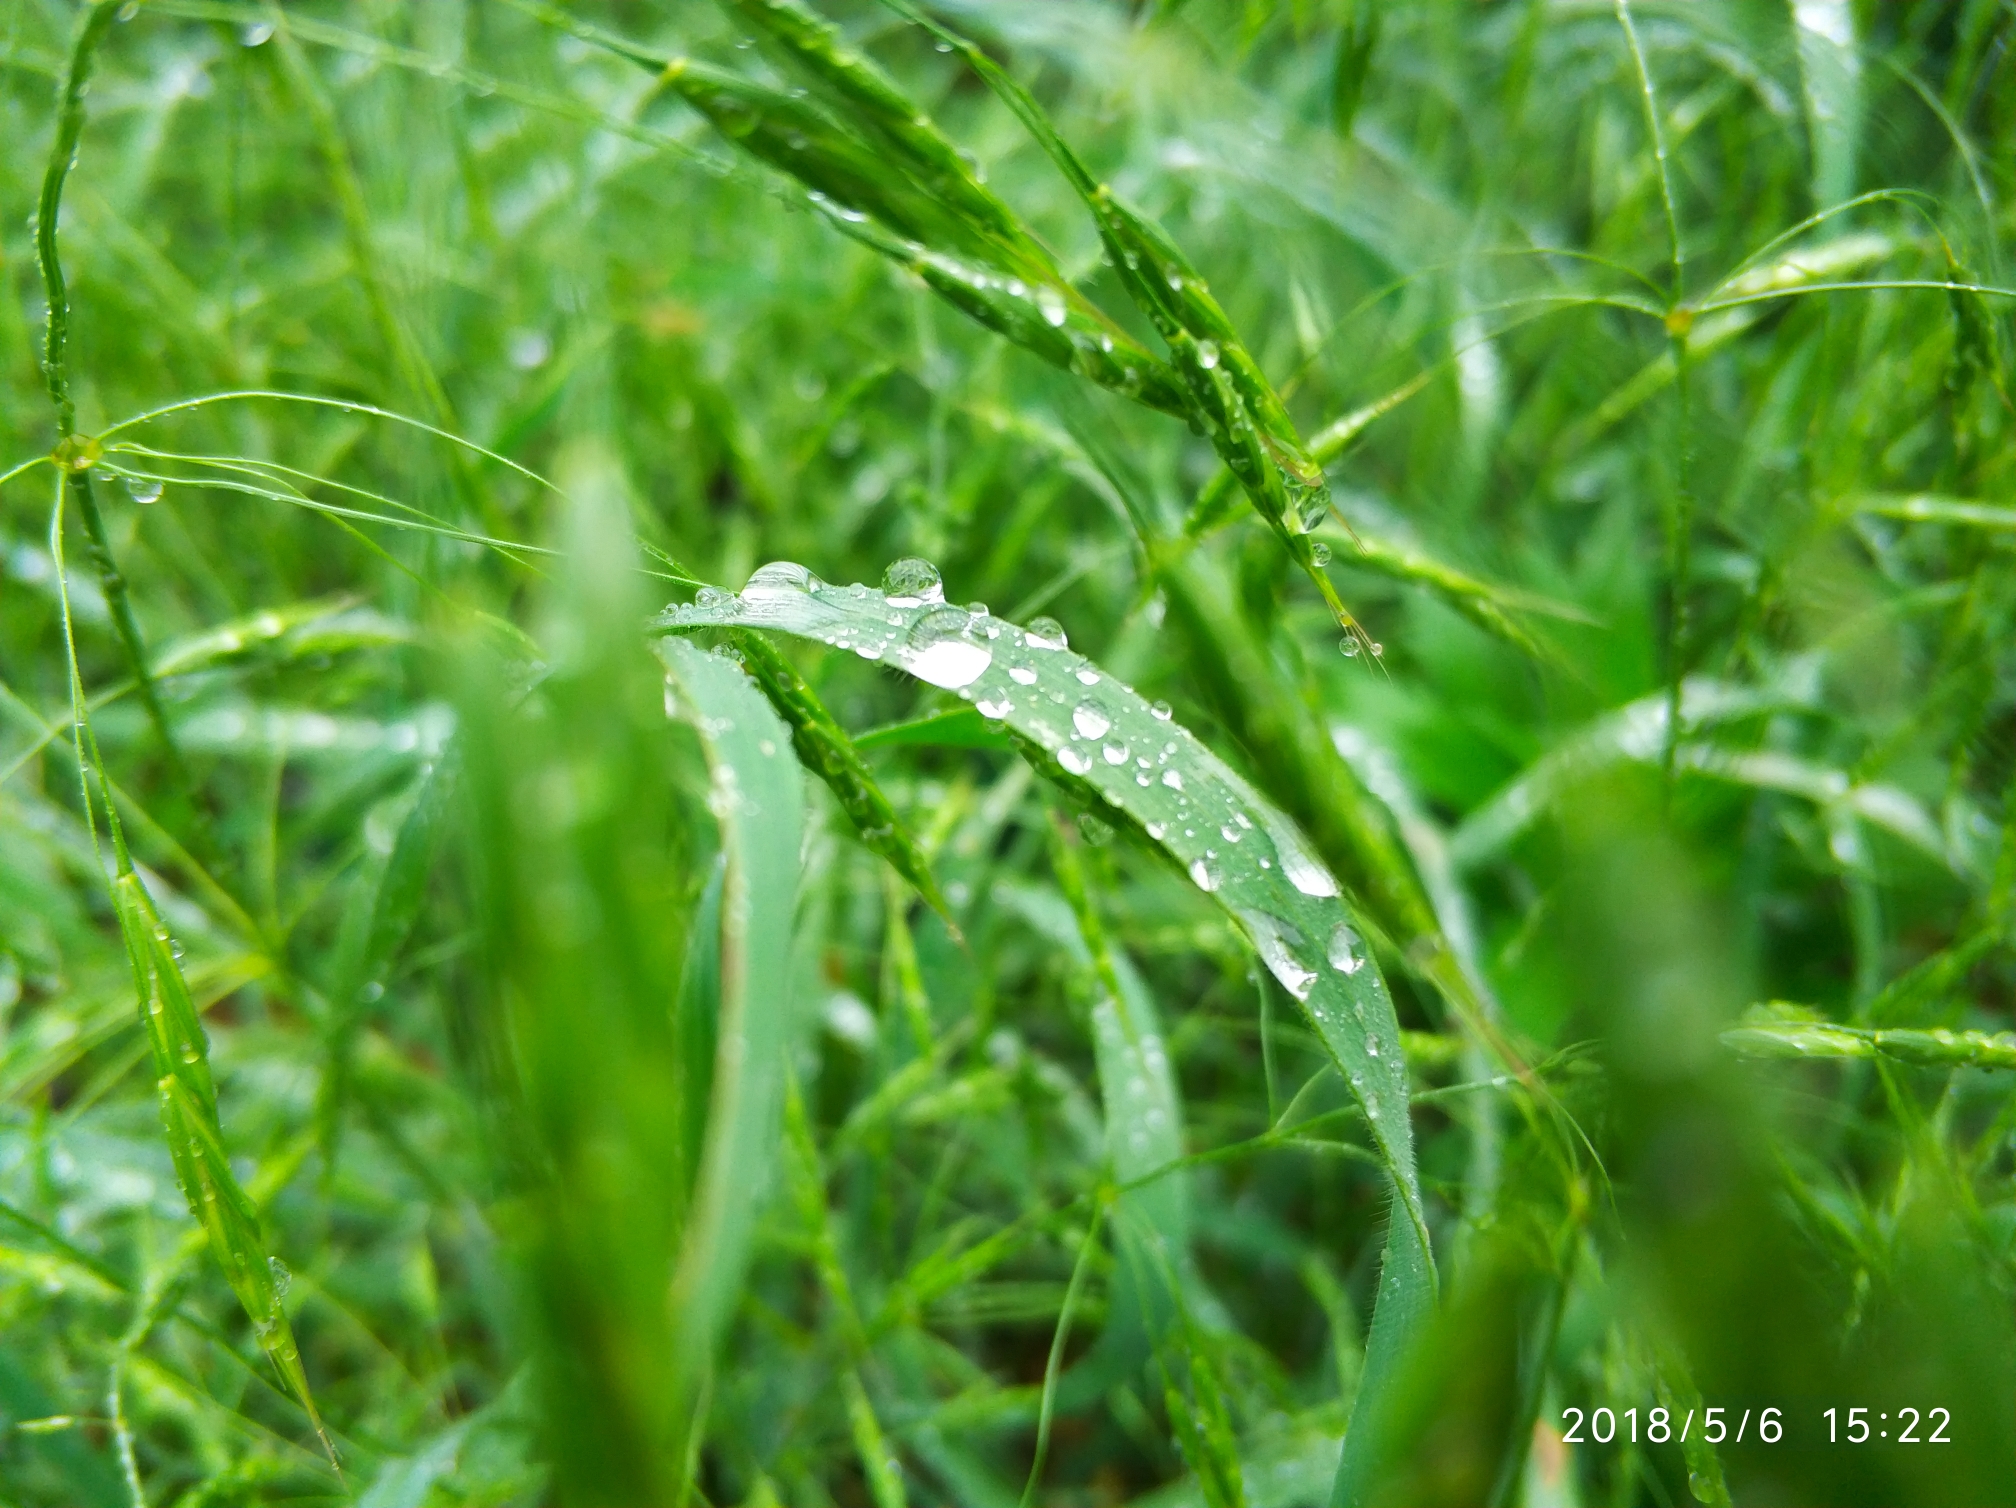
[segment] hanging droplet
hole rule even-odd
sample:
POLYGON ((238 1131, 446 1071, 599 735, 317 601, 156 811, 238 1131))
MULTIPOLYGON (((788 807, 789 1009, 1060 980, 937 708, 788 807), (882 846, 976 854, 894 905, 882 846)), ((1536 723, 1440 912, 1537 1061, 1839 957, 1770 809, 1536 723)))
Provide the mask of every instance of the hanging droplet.
POLYGON ((125 489, 136 504, 147 505, 158 502, 163 494, 163 483, 159 479, 128 476, 123 479, 125 489))
POLYGON ((1026 625, 1025 635, 1030 648, 1060 650, 1068 647, 1068 637, 1064 628, 1056 619, 1044 615, 1033 619, 1026 625))
POLYGON ((1357 636, 1352 634, 1346 634, 1339 640, 1339 649, 1346 658, 1355 657, 1361 652, 1361 645, 1357 636))
POLYGON ((890 563, 884 572, 882 588, 892 605, 900 607, 931 606, 945 602, 939 569, 929 561, 916 557, 902 557, 890 563))
POLYGON ((1318 542, 1312 545, 1312 560, 1318 568, 1326 567, 1330 563, 1332 556, 1332 549, 1327 543, 1318 542))
POLYGON ((275 29, 273 24, 265 22, 256 22, 243 25, 239 28, 239 39, 242 46, 248 48, 256 48, 265 44, 273 36, 275 29))

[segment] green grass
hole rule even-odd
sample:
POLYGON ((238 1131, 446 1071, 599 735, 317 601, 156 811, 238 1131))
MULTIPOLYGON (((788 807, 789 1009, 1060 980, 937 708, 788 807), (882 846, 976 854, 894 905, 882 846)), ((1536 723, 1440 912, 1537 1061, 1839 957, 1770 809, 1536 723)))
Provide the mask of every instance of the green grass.
POLYGON ((1183 1, 1154 5, 752 0, 672 7, 22 0, 0 16, 0 270, 0 1505, 369 1504, 1624 1505, 2000 1502, 2016 1480, 2016 587, 2009 317, 2016 13, 1999 4, 1183 1), (1890 1437, 1848 1444, 1852 1407, 1890 1437))

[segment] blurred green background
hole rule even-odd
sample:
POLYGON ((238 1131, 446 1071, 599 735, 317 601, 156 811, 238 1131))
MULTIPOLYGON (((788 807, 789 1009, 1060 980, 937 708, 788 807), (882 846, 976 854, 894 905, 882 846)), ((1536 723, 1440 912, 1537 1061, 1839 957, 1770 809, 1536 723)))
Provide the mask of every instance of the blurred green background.
POLYGON ((887 75, 889 115, 808 64, 795 6, 723 5, 8 0, 0 24, 0 787, 0 1504, 1327 1504, 1362 1373, 1381 1404, 1357 1501, 1419 1505, 1948 1504, 2016 1501, 2016 624, 2009 366, 2016 10, 2005 1, 949 0, 930 8, 1041 105, 1022 116, 955 42, 872 0, 822 0, 822 15, 887 75), (1102 821, 945 692, 817 643, 653 657, 647 615, 779 558, 870 585, 908 555, 1005 620, 1058 619, 1076 651, 1157 701, 1299 824, 1345 886, 1404 1027, 1440 1304, 1396 1371, 1365 1369, 1389 1187, 1338 1070, 1240 929, 1111 811, 1102 821), (1327 470, 1332 511, 1270 531, 1222 464, 1237 428, 1044 351, 1080 326, 1037 296, 980 320, 946 290, 956 256, 1055 280, 1127 353, 1177 350, 1043 143, 1041 120, 1192 263, 1286 410, 1264 450, 1292 479, 1296 430, 1327 470), (887 806, 874 816, 755 693, 738 660, 775 687, 794 672, 887 806), (74 438, 50 399, 37 208, 58 182, 74 438), (898 139, 914 105, 956 150, 933 200, 898 139), (1153 1040, 1149 1087, 1115 1078, 1114 1010, 1153 1040), (179 976, 203 1025, 180 1060, 167 1029, 179 976))

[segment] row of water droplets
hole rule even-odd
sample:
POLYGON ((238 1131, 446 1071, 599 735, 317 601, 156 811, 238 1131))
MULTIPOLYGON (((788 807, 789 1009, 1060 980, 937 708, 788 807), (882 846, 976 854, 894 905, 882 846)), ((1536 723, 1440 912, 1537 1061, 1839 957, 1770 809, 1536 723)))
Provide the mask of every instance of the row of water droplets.
MULTIPOLYGON (((1398 1068, 1397 1043, 1387 1041, 1365 1006, 1376 974, 1358 978, 1366 963, 1366 946, 1346 917, 1335 881, 1290 827, 1173 719, 1168 703, 1149 703, 1071 650, 1063 627, 1044 617, 1021 627, 994 617, 982 603, 959 607, 946 603, 941 574, 929 561, 907 557, 890 563, 879 591, 860 584, 831 587, 799 563, 775 562, 757 569, 740 593, 708 587, 691 604, 672 607, 659 621, 665 627, 740 626, 785 630, 894 665, 969 702, 988 720, 1007 722, 1105 800, 1135 818, 1150 838, 1174 855, 1200 889, 1212 893, 1240 918, 1271 973, 1298 1001, 1364 1042, 1367 1055, 1398 1068), (1343 988, 1318 988, 1327 971, 1343 988)), ((1353 1072, 1353 1088, 1376 1124, 1380 1115, 1378 1090, 1353 1072)))

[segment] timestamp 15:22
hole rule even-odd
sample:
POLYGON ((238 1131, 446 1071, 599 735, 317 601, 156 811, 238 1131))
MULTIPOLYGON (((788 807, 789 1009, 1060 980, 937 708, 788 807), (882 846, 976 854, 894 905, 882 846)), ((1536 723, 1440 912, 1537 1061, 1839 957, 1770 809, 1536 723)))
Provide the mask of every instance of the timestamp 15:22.
POLYGON ((1929 1443, 1942 1444, 1951 1443, 1946 1432, 1951 1420, 1951 1412, 1941 1406, 1923 1411, 1908 1407, 1896 1410, 1896 1426, 1893 1434, 1890 1412, 1878 1412, 1872 1425, 1869 1408, 1856 1406, 1845 1411, 1845 1422, 1839 1417, 1841 1410, 1830 1407, 1822 1413, 1828 1424, 1830 1443, 1864 1443, 1874 1439, 1903 1444, 1929 1443), (1922 1426, 1929 1432, 1920 1433, 1922 1426))

